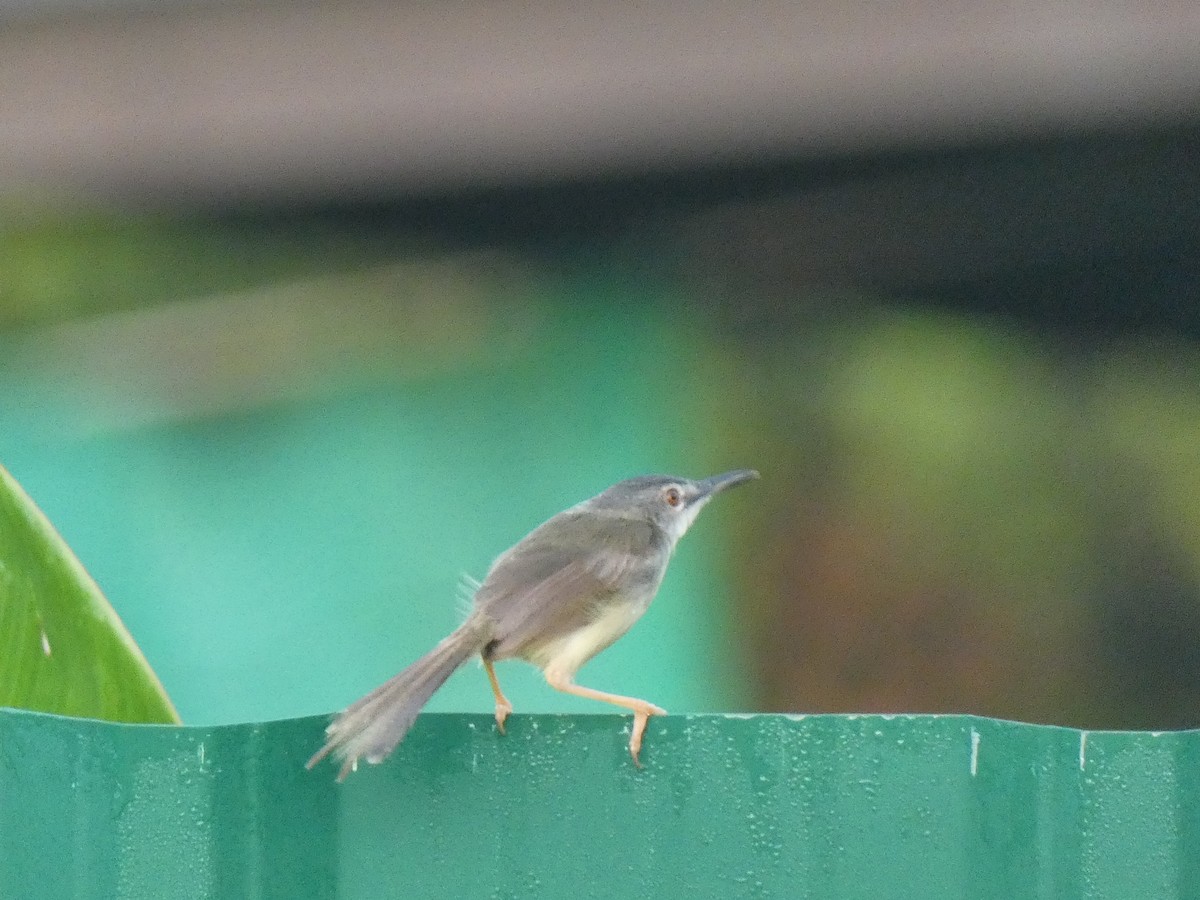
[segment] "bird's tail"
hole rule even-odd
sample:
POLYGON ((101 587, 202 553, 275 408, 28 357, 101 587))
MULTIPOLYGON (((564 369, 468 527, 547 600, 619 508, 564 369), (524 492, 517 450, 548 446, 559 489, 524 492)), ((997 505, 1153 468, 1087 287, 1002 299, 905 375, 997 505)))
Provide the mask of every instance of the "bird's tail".
POLYGON ((305 764, 309 770, 331 752, 342 764, 337 778, 341 782, 355 768, 360 757, 371 763, 381 762, 407 734, 421 709, 435 692, 457 668, 473 655, 481 651, 488 641, 487 633, 474 618, 469 620, 442 641, 430 652, 343 711, 326 729, 326 744, 305 764))

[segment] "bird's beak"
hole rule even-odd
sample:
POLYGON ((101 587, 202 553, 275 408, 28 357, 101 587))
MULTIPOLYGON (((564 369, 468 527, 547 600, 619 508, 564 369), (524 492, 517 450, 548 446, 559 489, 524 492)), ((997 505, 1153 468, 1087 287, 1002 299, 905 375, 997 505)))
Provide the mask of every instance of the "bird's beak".
POLYGON ((702 480, 698 483, 700 488, 698 496, 706 499, 724 490, 758 478, 760 474, 754 470, 743 469, 731 471, 702 480))

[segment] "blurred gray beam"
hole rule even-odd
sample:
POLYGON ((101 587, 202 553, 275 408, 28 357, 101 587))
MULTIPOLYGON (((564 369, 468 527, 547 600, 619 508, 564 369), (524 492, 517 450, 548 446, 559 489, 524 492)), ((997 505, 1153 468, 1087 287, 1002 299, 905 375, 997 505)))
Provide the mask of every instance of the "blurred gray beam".
POLYGON ((545 2, 365 3, 260 5, 192 4, 157 8, 110 6, 38 19, 23 9, 0 29, 0 192, 32 186, 220 202, 241 198, 371 193, 538 180, 731 160, 834 153, 1171 121, 1200 114, 1200 2, 1096 3, 1080 0, 992 3, 699 2, 662 4, 545 2))

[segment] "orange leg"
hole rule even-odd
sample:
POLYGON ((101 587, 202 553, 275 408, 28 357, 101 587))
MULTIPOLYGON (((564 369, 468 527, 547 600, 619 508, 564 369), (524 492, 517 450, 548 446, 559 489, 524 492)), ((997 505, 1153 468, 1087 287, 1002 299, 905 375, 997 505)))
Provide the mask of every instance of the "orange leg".
POLYGON ((553 673, 547 673, 547 681, 554 689, 567 693, 616 705, 632 710, 634 714, 634 722, 629 747, 631 755, 636 766, 642 768, 639 757, 643 737, 650 715, 667 715, 665 710, 646 701, 621 695, 604 692, 574 684, 569 678, 553 673))
POLYGON ((505 721, 508 715, 513 711, 513 707, 501 690, 492 661, 483 658, 484 666, 496 699, 495 716, 498 728, 501 734, 505 733, 505 721))

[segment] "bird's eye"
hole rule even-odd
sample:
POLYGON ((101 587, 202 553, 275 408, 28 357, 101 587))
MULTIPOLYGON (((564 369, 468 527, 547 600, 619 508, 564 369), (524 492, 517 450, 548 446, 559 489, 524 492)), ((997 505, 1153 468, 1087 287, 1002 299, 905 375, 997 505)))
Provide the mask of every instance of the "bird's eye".
POLYGON ((681 502, 681 495, 678 489, 672 487, 667 489, 664 494, 664 499, 667 504, 672 507, 678 507, 681 502))

